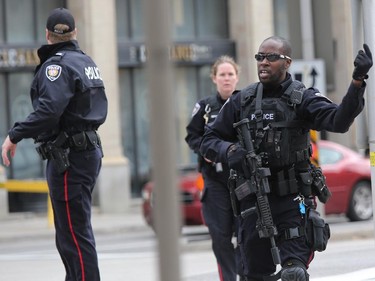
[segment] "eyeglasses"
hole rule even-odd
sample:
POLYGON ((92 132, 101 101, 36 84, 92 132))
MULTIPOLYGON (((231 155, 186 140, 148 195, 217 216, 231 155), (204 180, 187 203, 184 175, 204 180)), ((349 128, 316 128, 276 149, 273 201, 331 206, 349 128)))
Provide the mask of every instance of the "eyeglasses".
POLYGON ((280 59, 292 59, 289 56, 273 53, 266 54, 258 53, 256 55, 255 53, 255 58, 258 62, 262 62, 265 58, 270 62, 274 62, 280 59))

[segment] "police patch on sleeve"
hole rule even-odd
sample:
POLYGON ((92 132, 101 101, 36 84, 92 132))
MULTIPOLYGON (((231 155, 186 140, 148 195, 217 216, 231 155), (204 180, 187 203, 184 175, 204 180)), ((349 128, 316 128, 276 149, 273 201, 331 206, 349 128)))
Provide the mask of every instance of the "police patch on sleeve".
POLYGON ((57 65, 50 65, 46 67, 46 76, 49 80, 53 82, 54 81, 58 79, 62 71, 62 70, 61 66, 57 65))
POLYGON ((198 112, 200 108, 200 104, 198 103, 196 103, 192 112, 192 118, 196 113, 197 115, 197 111, 198 112))

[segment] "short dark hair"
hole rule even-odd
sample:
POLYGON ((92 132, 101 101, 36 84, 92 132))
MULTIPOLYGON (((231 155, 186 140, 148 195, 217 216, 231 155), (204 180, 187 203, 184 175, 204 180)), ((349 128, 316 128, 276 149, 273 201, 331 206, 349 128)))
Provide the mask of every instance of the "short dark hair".
POLYGON ((271 36, 267 38, 262 42, 264 42, 269 40, 273 40, 282 43, 283 56, 284 55, 286 55, 290 57, 292 56, 292 48, 290 42, 286 39, 282 37, 278 36, 271 36))

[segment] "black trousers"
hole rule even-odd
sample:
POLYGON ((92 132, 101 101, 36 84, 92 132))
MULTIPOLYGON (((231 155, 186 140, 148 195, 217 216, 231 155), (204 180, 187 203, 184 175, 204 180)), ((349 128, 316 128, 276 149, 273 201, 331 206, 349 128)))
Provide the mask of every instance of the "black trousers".
POLYGON ((56 234, 56 246, 65 267, 66 273, 65 281, 99 281, 100 279, 95 241, 91 221, 91 210, 92 192, 101 167, 102 152, 98 147, 91 150, 87 150, 79 152, 70 151, 69 155, 70 167, 63 173, 57 173, 53 160, 48 160, 47 165, 47 180, 49 188, 53 211, 56 234))
MULTIPOLYGON (((241 220, 238 240, 240 248, 242 263, 242 267, 244 271, 244 275, 251 279, 258 280, 263 280, 263 276, 268 276, 275 272, 276 266, 274 265, 271 253, 271 244, 269 238, 259 238, 259 234, 256 228, 257 215, 253 214, 241 220)), ((294 199, 297 195, 290 195, 281 197, 271 194, 268 196, 274 224, 276 225, 279 233, 286 229, 303 225, 304 219, 299 210, 299 203, 294 199)), ((306 243, 305 236, 288 240, 281 240, 276 243, 280 251, 281 265, 291 259, 300 260, 308 269, 309 264, 313 258, 314 253, 306 243)), ((242 211, 255 205, 255 197, 241 200, 241 209, 242 211)))
POLYGON ((205 176, 204 179, 205 184, 203 197, 202 198, 202 210, 205 223, 207 225, 212 241, 212 248, 216 258, 218 266, 220 281, 235 281, 237 274, 237 265, 235 251, 232 241, 233 234, 235 230, 235 220, 232 209, 227 184, 205 176))

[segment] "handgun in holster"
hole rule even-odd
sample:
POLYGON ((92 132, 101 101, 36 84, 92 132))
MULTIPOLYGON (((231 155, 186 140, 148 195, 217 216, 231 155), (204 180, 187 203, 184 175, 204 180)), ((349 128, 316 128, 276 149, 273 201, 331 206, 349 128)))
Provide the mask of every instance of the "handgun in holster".
POLYGON ((55 165, 58 172, 62 173, 66 171, 70 165, 68 156, 69 150, 63 147, 63 146, 68 138, 67 134, 65 132, 61 132, 54 141, 49 141, 40 145, 36 150, 40 156, 43 161, 47 159, 53 161, 55 165))

